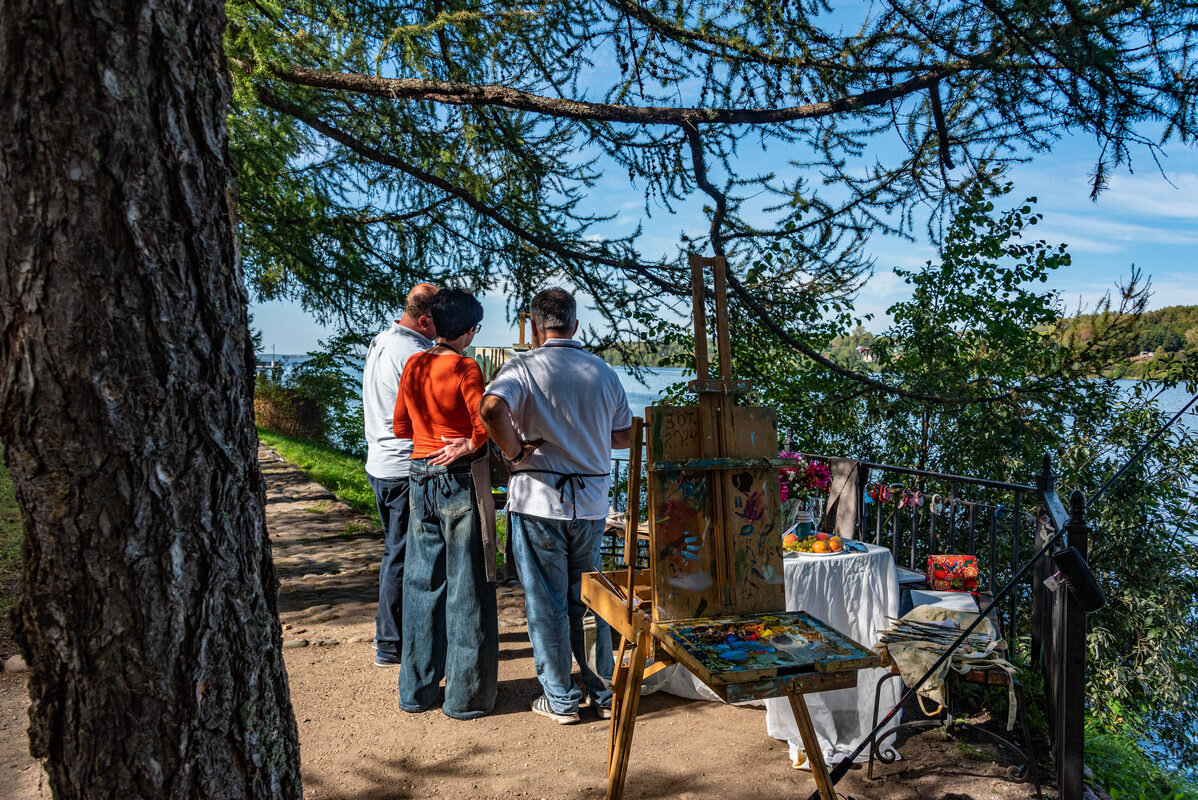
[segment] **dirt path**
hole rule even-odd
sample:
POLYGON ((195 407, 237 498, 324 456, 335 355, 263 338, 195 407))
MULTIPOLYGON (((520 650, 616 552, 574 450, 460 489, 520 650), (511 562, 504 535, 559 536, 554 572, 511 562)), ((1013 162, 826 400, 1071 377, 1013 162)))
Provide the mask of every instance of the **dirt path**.
MULTIPOLYGON (((265 448, 259 453, 267 484, 267 521, 281 587, 279 599, 288 676, 300 734, 305 797, 380 800, 407 798, 603 798, 608 725, 583 711, 583 723, 563 727, 528 712, 529 699, 538 692, 523 615, 523 597, 518 587, 500 588, 500 693, 494 715, 470 722, 453 721, 436 710, 411 716, 397 709, 396 670, 374 668, 372 641, 381 545, 376 522, 361 517, 265 448)), ((625 796, 630 800, 657 798, 756 798, 805 797, 815 789, 809 774, 789 768, 785 744, 766 736, 764 712, 655 694, 642 699, 625 796)), ((912 738, 901 748, 906 760, 879 770, 889 780, 867 782, 862 768, 853 769, 837 790, 859 798, 955 800, 962 798, 1032 798, 1031 787, 1006 780, 1004 768, 984 758, 989 747, 962 748, 930 731, 912 738)), ((25 675, 0 673, 0 797, 21 800, 50 798, 39 767, 27 754, 25 675)))

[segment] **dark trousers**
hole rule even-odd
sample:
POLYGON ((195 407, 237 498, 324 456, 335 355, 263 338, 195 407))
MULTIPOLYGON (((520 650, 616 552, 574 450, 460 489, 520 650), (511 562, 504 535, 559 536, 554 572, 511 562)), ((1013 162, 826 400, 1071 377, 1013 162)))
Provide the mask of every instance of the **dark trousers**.
POLYGON ((395 661, 400 660, 402 640, 403 582, 406 543, 410 517, 408 477, 392 478, 379 478, 366 474, 374 493, 384 536, 384 544, 379 576, 379 599, 376 620, 375 648, 381 654, 395 661))

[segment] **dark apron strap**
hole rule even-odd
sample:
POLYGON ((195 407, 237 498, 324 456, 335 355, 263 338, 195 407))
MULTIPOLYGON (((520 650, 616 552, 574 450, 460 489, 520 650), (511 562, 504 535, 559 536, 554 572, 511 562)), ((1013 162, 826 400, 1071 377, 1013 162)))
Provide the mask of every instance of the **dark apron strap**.
POLYGON ((487 582, 497 583, 497 567, 496 563, 497 539, 495 504, 491 489, 489 451, 488 446, 483 446, 478 452, 477 456, 470 464, 470 471, 474 486, 476 512, 479 519, 483 550, 483 555, 487 582))
POLYGON ((577 489, 585 487, 585 478, 604 477, 609 477, 610 473, 590 473, 564 472, 545 469, 530 469, 511 470, 512 477, 519 474, 536 473, 558 476, 558 480, 554 483, 554 487, 559 491, 559 498, 563 505, 566 501, 566 490, 569 489, 571 495, 570 500, 572 507, 572 521, 577 519, 577 506, 576 499, 577 489))

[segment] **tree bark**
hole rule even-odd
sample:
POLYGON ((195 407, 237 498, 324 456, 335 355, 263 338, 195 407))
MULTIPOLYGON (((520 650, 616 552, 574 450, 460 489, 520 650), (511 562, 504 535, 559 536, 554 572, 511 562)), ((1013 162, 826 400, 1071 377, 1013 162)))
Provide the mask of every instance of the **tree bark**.
POLYGON ((33 755, 45 758, 51 790, 57 798, 300 798, 297 729, 288 696, 251 406, 253 357, 234 231, 233 191, 227 166, 225 119, 229 88, 222 43, 224 12, 220 0, 137 2, 6 0, 0 19, 0 137, 0 430, 26 528, 24 581, 17 609, 16 634, 31 668, 30 738, 33 755))

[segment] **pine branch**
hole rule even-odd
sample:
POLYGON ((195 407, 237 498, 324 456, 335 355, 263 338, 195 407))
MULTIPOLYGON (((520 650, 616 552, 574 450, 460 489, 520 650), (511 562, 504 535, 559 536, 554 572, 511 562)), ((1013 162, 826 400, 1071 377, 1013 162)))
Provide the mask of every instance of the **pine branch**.
POLYGON ((497 209, 483 202, 465 189, 362 142, 311 114, 307 110, 276 95, 264 88, 258 87, 258 96, 263 105, 293 117, 363 157, 398 170, 427 185, 433 186, 465 203, 476 212, 527 243, 568 260, 588 262, 635 274, 672 293, 677 293, 677 287, 655 273, 655 268, 627 257, 620 258, 600 252, 585 252, 573 249, 534 233, 511 219, 497 209))
MULTIPOLYGON (((404 100, 424 101, 463 106, 495 106, 543 114, 558 118, 598 122, 681 126, 703 124, 738 125, 762 125, 835 116, 891 102, 924 90, 955 72, 951 67, 937 67, 904 82, 832 100, 774 109, 680 107, 646 107, 582 101, 536 95, 506 86, 406 78, 387 78, 359 73, 333 72, 270 63, 262 65, 266 73, 287 83, 321 89, 353 92, 395 101, 404 100)), ((247 61, 229 60, 248 74, 253 71, 253 65, 247 61)))

